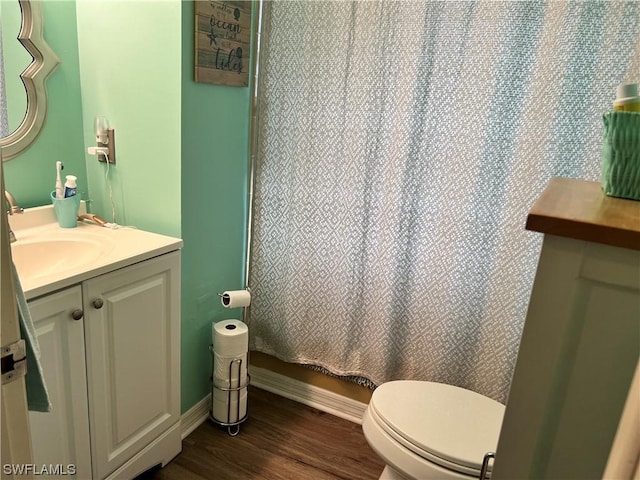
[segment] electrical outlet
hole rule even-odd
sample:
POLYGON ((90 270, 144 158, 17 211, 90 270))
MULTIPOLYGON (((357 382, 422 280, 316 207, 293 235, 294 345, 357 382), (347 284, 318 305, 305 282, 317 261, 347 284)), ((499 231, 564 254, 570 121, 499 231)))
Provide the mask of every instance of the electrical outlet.
POLYGON ((97 147, 104 148, 108 148, 107 156, 101 153, 98 153, 98 162, 107 162, 108 157, 108 164, 116 164, 115 149, 115 133, 113 128, 107 128, 107 136, 106 143, 97 142, 97 147))

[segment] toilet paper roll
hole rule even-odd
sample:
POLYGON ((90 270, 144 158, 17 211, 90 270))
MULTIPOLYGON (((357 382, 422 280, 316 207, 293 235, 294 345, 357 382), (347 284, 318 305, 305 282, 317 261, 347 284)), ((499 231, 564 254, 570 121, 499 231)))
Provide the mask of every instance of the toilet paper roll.
POLYGON ((232 356, 221 356, 214 352, 214 370, 213 372, 214 384, 219 387, 230 388, 236 388, 246 384, 247 380, 247 353, 236 357, 232 356))
POLYGON ((221 296, 221 302, 224 307, 229 308, 246 307, 250 305, 251 297, 249 290, 236 290, 234 291, 225 291, 221 296))
POLYGON ((234 319, 230 319, 217 322, 212 325, 212 340, 214 353, 222 356, 229 357, 245 354, 248 350, 248 342, 249 338, 247 325, 240 321, 234 319))
POLYGON ((247 390, 246 388, 237 392, 227 392, 215 389, 213 391, 212 414, 215 420, 221 423, 233 423, 243 419, 247 412, 247 390), (239 399, 239 411, 238 408, 238 397, 239 399))

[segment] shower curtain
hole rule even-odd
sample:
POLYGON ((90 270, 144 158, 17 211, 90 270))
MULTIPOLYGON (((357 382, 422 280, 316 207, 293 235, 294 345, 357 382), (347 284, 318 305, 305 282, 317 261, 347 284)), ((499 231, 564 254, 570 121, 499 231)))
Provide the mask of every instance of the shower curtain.
POLYGON ((9 135, 8 115, 5 82, 4 66, 3 43, 2 23, 0 18, 0 138, 3 138, 9 135))
POLYGON ((249 281, 253 302, 247 318, 251 333, 251 348, 287 361, 318 366, 333 374, 359 377, 376 385, 394 379, 420 379, 459 385, 505 403, 515 362, 541 242, 540 234, 524 231, 525 215, 552 175, 599 180, 602 113, 611 108, 617 84, 640 81, 640 3, 630 2, 492 2, 266 1, 260 38, 252 234, 249 281))

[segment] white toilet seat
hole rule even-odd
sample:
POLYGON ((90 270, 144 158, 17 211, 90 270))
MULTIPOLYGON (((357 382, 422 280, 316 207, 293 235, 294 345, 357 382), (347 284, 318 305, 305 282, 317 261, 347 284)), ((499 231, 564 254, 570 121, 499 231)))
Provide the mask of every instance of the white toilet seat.
POLYGON ((384 431, 371 416, 369 408, 364 413, 362 426, 364 435, 372 449, 388 464, 379 480, 408 480, 415 479, 424 480, 428 479, 449 480, 477 480, 478 476, 474 477, 449 470, 423 458, 404 447, 384 431), (388 472, 390 466, 392 471, 388 472))
MULTIPOLYGON (((450 385, 429 382, 404 380, 385 383, 374 392, 363 422, 364 434, 375 438, 368 439, 381 456, 399 470, 406 470, 398 456, 403 452, 406 461, 411 456, 414 466, 408 470, 416 471, 420 464, 425 468, 442 467, 445 473, 459 472, 460 478, 479 477, 483 455, 490 451, 495 451, 504 413, 504 406, 493 400, 471 391, 450 385), (395 461, 388 459, 390 449, 394 451, 395 461), (376 448, 376 438, 384 445, 376 448)), ((414 472, 413 477, 422 478, 414 472)))

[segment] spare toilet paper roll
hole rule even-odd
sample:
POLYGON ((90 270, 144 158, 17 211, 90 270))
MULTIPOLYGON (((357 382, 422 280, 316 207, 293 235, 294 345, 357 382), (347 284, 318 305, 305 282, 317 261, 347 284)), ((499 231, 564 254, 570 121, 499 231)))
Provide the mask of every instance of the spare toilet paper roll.
POLYGON ((221 302, 224 307, 229 308, 246 307, 250 305, 251 297, 249 290, 237 290, 235 291, 225 291, 221 296, 221 302))
POLYGON ((246 324, 238 320, 223 320, 213 324, 212 328, 213 342, 213 352, 226 357, 230 357, 245 354, 249 349, 249 329, 246 324))
POLYGON ((212 412, 214 419, 221 423, 233 423, 243 419, 246 415, 247 411, 247 390, 246 388, 237 392, 227 392, 215 389, 213 393, 212 412), (240 402, 238 403, 238 397, 240 402))
POLYGON ((247 381, 247 353, 236 357, 230 356, 221 356, 214 352, 214 370, 213 374, 214 380, 214 384, 219 387, 234 388, 246 385, 247 381))
POLYGON ((248 342, 249 338, 247 325, 239 320, 231 319, 217 322, 212 325, 212 340, 214 352, 222 356, 235 356, 245 354, 248 350, 248 342))

